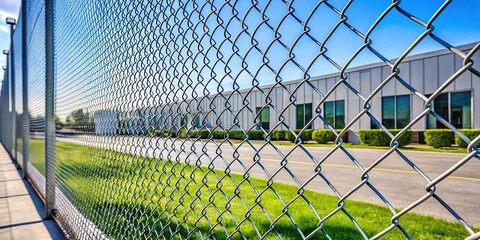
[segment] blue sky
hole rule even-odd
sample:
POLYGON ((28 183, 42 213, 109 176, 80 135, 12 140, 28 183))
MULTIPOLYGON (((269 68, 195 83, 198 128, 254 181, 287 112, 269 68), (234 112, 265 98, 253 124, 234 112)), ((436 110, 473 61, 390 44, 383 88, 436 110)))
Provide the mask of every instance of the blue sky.
MULTIPOLYGON (((458 45, 480 41, 480 0, 453 0, 434 23, 435 29, 434 33, 452 45, 458 45)), ((393 10, 378 26, 371 36, 373 40, 372 47, 387 58, 396 58, 426 29, 408 19, 397 11, 393 10)), ((361 32, 365 33, 377 18, 392 2, 388 0, 356 0, 351 4, 346 14, 349 18, 348 22, 361 32)), ((363 44, 363 40, 354 34, 346 26, 341 26, 324 46, 329 49, 327 55, 342 66, 358 48, 363 44)), ((335 24, 339 20, 339 16, 322 4, 311 19, 308 25, 311 29, 311 34, 321 41, 335 24)), ((403 0, 400 6, 407 11, 423 20, 427 21, 444 2, 437 0, 403 0)), ((0 0, 0 48, 4 49, 9 47, 9 33, 4 19, 8 16, 16 16, 19 10, 20 0, 0 0)), ((303 36, 294 50, 297 63, 306 68, 318 52, 318 47, 303 36)), ((278 30, 282 35, 282 41, 289 47, 301 33, 302 26, 289 16, 278 30)), ((275 28, 288 9, 282 0, 273 0, 265 12, 270 19, 269 23, 275 28)), ((276 43, 267 54, 271 67, 278 70, 288 57, 288 52, 283 47, 276 43)), ((292 6, 295 10, 295 15, 304 21, 315 6, 316 1, 292 1, 292 6)), ((311 76, 320 75, 339 71, 324 59, 318 59, 309 72, 311 76)), ((259 47, 265 50, 274 37, 272 31, 264 25, 258 29, 255 36, 259 40, 259 47)), ((410 55, 444 48, 428 37, 414 49, 410 55)), ((302 78, 302 73, 299 68, 289 63, 281 74, 283 80, 293 80, 302 78)), ((357 66, 380 61, 373 54, 365 50, 352 62, 351 66, 357 66)), ((247 60, 251 69, 258 70, 262 62, 260 52, 251 52, 247 60)), ((258 78, 262 81, 261 85, 274 83, 274 74, 264 67, 258 73, 258 78)), ((249 38, 245 36, 238 39, 237 45, 240 49, 240 54, 245 54, 251 46, 249 38)), ((260 14, 253 14, 244 21, 250 26, 257 26, 261 20, 260 14)), ((245 13, 251 5, 250 1, 238 1, 237 6, 240 13, 245 13)), ((332 0, 328 2, 341 10, 348 0, 332 0)), ((242 88, 251 86, 251 77, 246 77, 242 88)), ((260 1, 258 7, 263 9, 267 1, 260 1)), ((225 48, 223 53, 227 56, 231 53, 231 49, 225 48)), ((0 58, 0 65, 6 64, 3 54, 0 58)), ((231 66, 240 64, 238 59, 231 62, 231 66)), ((219 6, 222 1, 213 1, 219 6)), ((222 41, 218 37, 214 36, 215 40, 222 41)), ((249 31, 253 31, 254 27, 250 27, 249 31)), ((222 17, 228 19, 228 14, 222 17)), ((230 80, 224 83, 230 84, 230 80)), ((235 26, 240 29, 241 25, 235 26)))
MULTIPOLYGON (((6 17, 13 17, 17 19, 20 6, 20 0, 0 0, 0 50, 7 49, 9 48, 10 40, 10 30, 9 26, 5 22, 6 17)), ((5 55, 2 54, 0 58, 0 65, 4 65, 6 60, 5 59, 5 55)), ((2 73, 0 76, 3 75, 2 73)))

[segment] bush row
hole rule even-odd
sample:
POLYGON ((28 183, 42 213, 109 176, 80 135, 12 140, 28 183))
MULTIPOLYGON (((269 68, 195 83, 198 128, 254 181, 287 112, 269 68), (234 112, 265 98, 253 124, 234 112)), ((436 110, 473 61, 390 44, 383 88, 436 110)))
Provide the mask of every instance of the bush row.
MULTIPOLYGON (((296 135, 300 138, 302 142, 311 141, 315 141, 318 143, 324 143, 331 142, 335 141, 336 137, 330 130, 326 129, 320 130, 306 129, 300 134, 301 130, 297 129, 298 130, 294 130, 295 135, 289 130, 276 130, 272 131, 271 136, 272 140, 287 140, 295 143, 296 135)), ((345 143, 348 139, 348 131, 342 138, 345 143)), ((337 133, 341 132, 337 129, 337 133)))
MULTIPOLYGON (((427 145, 437 148, 444 147, 450 147, 454 143, 461 147, 466 147, 469 145, 457 135, 454 134, 452 130, 446 129, 429 129, 424 132, 425 141, 427 145)), ((458 130, 472 141, 474 139, 480 135, 480 129, 462 129, 458 130)), ((476 144, 477 148, 480 144, 476 144)))
MULTIPOLYGON (((304 142, 313 140, 319 143, 326 143, 335 140, 335 135, 329 130, 318 130, 306 129, 300 135, 300 130, 294 130, 295 135, 289 130, 273 130, 270 134, 271 139, 275 141, 284 140, 294 142, 297 135, 304 142)), ((226 137, 225 131, 219 130, 210 131, 205 129, 199 131, 193 130, 188 133, 189 137, 194 138, 208 139, 211 131, 212 139, 225 139, 226 137)), ((149 130, 151 136, 175 137, 186 138, 187 136, 187 131, 183 129, 179 131, 175 130, 149 130)), ((263 140, 267 137, 262 130, 252 130, 248 132, 248 140, 263 140)), ((227 132, 230 139, 237 139, 242 140, 245 138, 243 130, 231 130, 227 132)), ((346 143, 348 134, 345 134, 343 138, 346 143)))
MULTIPOLYGON (((336 135, 330 130, 326 129, 318 130, 306 129, 300 134, 300 130, 294 130, 295 135, 289 130, 273 130, 270 134, 271 139, 275 141, 284 140, 294 142, 296 138, 296 134, 303 142, 312 141, 323 144, 335 141, 336 135)), ((444 147, 449 147, 454 143, 461 147, 467 147, 468 144, 451 130, 447 129, 429 129, 424 132, 425 141, 427 145, 437 148, 444 147)), ((359 137, 362 143, 373 146, 389 146, 391 139, 386 133, 379 129, 371 130, 359 130, 359 137)), ((187 132, 184 128, 179 131, 175 130, 158 130, 148 129, 151 136, 175 137, 187 138, 187 132)), ((209 130, 204 129, 199 131, 191 130, 188 135, 192 138, 199 138, 206 139, 210 138, 209 134, 209 130)), ((248 139, 253 140, 264 140, 267 136, 260 130, 251 130, 248 134, 248 139)), ((412 133, 409 129, 399 140, 399 146, 402 147, 412 143, 412 133)), ((463 129, 459 131, 472 140, 480 135, 480 129, 463 129)), ((228 133, 228 138, 241 140, 245 139, 243 130, 231 130, 228 133)), ((226 135, 224 131, 220 130, 211 131, 213 139, 225 139, 226 135)), ((341 137, 344 142, 348 142, 348 132, 341 137)), ((394 136, 401 130, 391 129, 389 130, 394 136)), ((480 143, 475 146, 480 147, 480 143)), ((336 133, 340 133, 339 129, 336 133)))
MULTIPOLYGON (((372 130, 360 130, 359 133, 359 137, 362 142, 363 143, 372 146, 389 146, 392 139, 382 130, 380 129, 374 129, 372 130)), ((403 134, 398 140, 399 147, 402 147, 411 143, 412 143, 412 132, 413 131, 409 130, 403 134)), ((389 129, 390 133, 394 134, 392 135, 396 135, 402 130, 393 129, 389 129)))
MULTIPOLYGON (((213 139, 225 139, 226 137, 225 131, 219 130, 215 130, 211 131, 204 129, 199 131, 193 130, 189 131, 189 137, 194 138, 209 139, 211 134, 213 139)), ((175 130, 167 131, 169 130, 160 130, 150 131, 150 136, 159 136, 168 137, 168 136, 176 138, 176 137, 185 138, 187 137, 187 132, 184 128, 180 130, 180 135, 178 134, 179 132, 175 130)), ((261 140, 265 139, 263 131, 259 130, 251 130, 248 134, 249 140, 261 140)), ((228 132, 229 139, 244 139, 244 133, 240 130, 232 130, 228 132)))
MULTIPOLYGON (((312 136, 312 140, 316 141, 317 143, 324 144, 329 142, 333 142, 336 140, 336 136, 331 130, 327 129, 322 129, 324 130, 317 130, 313 131, 312 136)), ((342 137, 343 142, 347 142, 348 140, 348 130, 342 137)), ((337 134, 338 134, 342 131, 340 130, 336 130, 337 134)))
POLYGON ((435 147, 433 148, 446 147, 450 147, 452 143, 453 145, 454 139, 454 135, 453 131, 445 129, 429 129, 424 132, 425 143, 430 146, 435 147))

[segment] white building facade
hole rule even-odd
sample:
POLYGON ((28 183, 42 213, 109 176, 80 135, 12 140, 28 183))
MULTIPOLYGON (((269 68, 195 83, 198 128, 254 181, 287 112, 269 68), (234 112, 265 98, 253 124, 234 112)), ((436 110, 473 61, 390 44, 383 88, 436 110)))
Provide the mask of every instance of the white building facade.
MULTIPOLYGON (((225 130, 240 128, 245 130, 254 129, 263 129, 267 131, 285 129, 299 129, 303 128, 320 129, 325 128, 324 119, 335 129, 342 129, 364 110, 365 101, 342 83, 324 100, 324 96, 341 80, 338 73, 311 78, 307 80, 285 81, 282 86, 261 86, 259 90, 243 90, 201 97, 187 101, 144 109, 143 119, 138 119, 148 127, 159 129, 205 129, 225 130)), ((388 129, 402 129, 425 110, 425 100, 413 92, 413 89, 421 95, 428 97, 433 93, 457 71, 464 66, 463 59, 446 50, 442 50, 408 57, 399 66, 400 72, 398 76, 413 88, 407 88, 396 79, 392 79, 371 99, 369 112, 388 129)), ((457 128, 480 128, 480 77, 467 70, 452 82, 433 102, 433 110, 457 128)), ((346 82, 366 98, 392 73, 391 68, 382 62, 348 69, 346 82)), ((445 128, 434 118, 428 115, 412 126, 415 142, 423 142, 423 131, 432 128, 445 128)), ((365 114, 349 127, 349 142, 359 142, 358 131, 362 129, 373 129, 379 127, 365 114)), ((476 52, 472 58, 475 69, 480 69, 480 53, 476 52)), ((476 42, 456 48, 466 53, 472 49, 476 42)))

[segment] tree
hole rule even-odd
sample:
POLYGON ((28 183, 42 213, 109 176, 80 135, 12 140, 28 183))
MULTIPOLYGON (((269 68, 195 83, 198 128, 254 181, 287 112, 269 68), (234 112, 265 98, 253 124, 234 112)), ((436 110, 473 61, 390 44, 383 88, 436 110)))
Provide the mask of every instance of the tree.
POLYGON ((54 118, 54 119, 56 130, 58 130, 62 129, 65 125, 60 119, 59 117, 55 115, 54 118))
POLYGON ((87 117, 83 110, 84 109, 77 109, 79 110, 75 110, 70 114, 72 119, 72 126, 76 127, 80 127, 84 126, 87 119, 87 117))

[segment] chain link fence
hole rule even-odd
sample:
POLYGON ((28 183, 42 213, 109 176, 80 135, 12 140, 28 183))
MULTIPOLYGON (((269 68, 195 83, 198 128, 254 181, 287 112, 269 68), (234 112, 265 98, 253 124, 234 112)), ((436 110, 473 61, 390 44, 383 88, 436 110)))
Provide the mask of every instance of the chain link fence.
MULTIPOLYGON (((47 201, 47 216, 53 215, 71 239, 184 239, 307 239, 441 238, 444 230, 439 220, 413 214, 426 213, 433 205, 445 213, 438 215, 454 222, 451 226, 457 238, 476 239, 480 237, 477 218, 462 215, 478 211, 477 207, 465 203, 467 196, 442 189, 463 184, 450 182, 456 171, 478 167, 480 136, 468 137, 434 105, 444 93, 467 81, 471 88, 480 82, 478 42, 462 48, 452 46, 437 33, 436 20, 449 9, 449 0, 427 14, 416 15, 399 0, 368 10, 355 1, 222 1, 212 0, 150 1, 56 1, 25 1, 18 29, 24 29, 24 42, 14 39, 16 63, 15 90, 16 108, 12 110, 10 67, 5 72, 0 103, 1 142, 11 152, 18 152, 29 166, 27 173, 47 201), (434 175, 426 172, 425 155, 416 155, 403 151, 399 139, 427 119, 438 121, 467 143, 467 153, 450 158, 447 169, 436 169, 434 175), (421 104, 409 110, 410 121, 393 132, 378 112, 382 105, 381 98, 393 85, 421 104), (413 69, 428 63, 411 56, 420 45, 433 41, 447 51, 432 56, 440 62, 443 55, 451 60, 452 70, 445 74, 438 74, 438 87, 431 91, 425 90, 427 69, 417 78, 413 69), (356 133, 366 123, 376 125, 385 132, 390 142, 389 148, 372 154, 345 147, 346 141, 354 141, 356 133), (410 39, 405 35, 406 49, 392 52, 375 44, 393 38, 384 34, 388 20, 415 26, 418 30, 410 39), (332 137, 332 144, 322 149, 307 146, 312 127, 326 129, 332 137), (360 79, 367 69, 378 69, 378 82, 360 79), (329 119, 327 106, 349 112, 329 119), (422 235, 427 228, 437 229, 437 235, 422 235), (281 142, 276 134, 282 134, 293 143, 281 142), (360 64, 382 62, 363 69, 360 64), (381 207, 353 200, 372 201, 381 207), (396 165, 390 169, 383 167, 393 161, 396 165), (401 192, 411 190, 417 191, 408 196, 401 192), (330 102, 348 98, 347 102, 330 102)), ((478 189, 478 173, 467 186, 478 189)))

